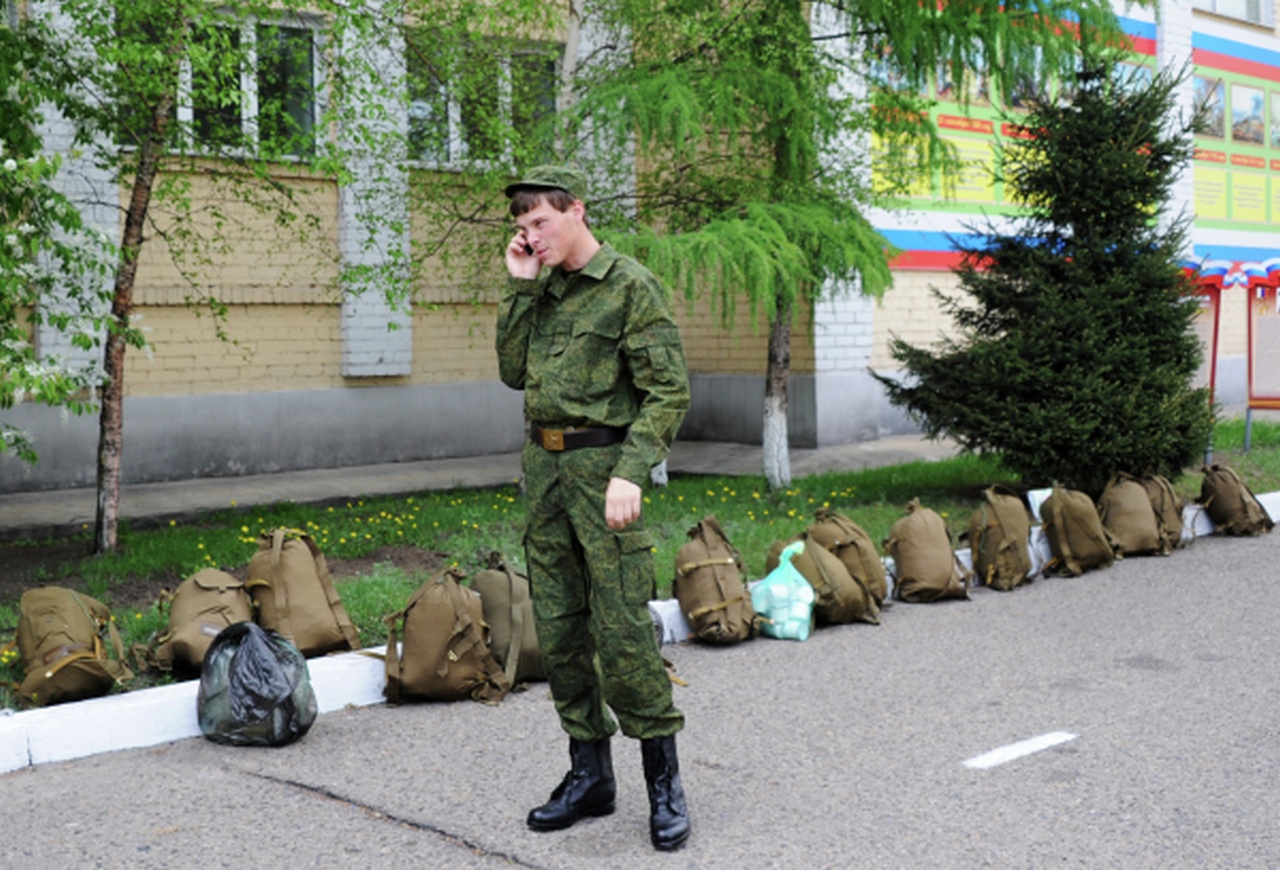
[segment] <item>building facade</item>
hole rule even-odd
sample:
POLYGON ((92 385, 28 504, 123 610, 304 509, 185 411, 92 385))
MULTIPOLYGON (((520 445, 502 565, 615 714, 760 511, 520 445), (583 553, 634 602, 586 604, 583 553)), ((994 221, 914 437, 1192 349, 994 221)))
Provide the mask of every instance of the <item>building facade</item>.
MULTIPOLYGON (((352 167, 349 184, 282 162, 273 180, 288 186, 313 217, 320 238, 337 256, 323 257, 276 242, 270 216, 224 201, 218 230, 229 243, 203 267, 226 309, 221 337, 211 318, 197 316, 186 303, 190 291, 161 238, 144 248, 135 299, 152 350, 127 355, 123 476, 126 483, 344 466, 513 451, 523 442, 521 395, 498 382, 493 346, 496 291, 477 296, 427 280, 412 311, 396 311, 381 295, 334 293, 344 267, 379 264, 382 250, 413 245, 423 220, 396 191, 414 185, 413 163, 398 176, 382 167, 352 167), (375 245, 367 239, 367 210, 404 219, 383 222, 375 245), (361 182, 377 172, 377 188, 361 182)), ((1203 337, 1216 350, 1215 393, 1224 404, 1242 404, 1249 396, 1249 334, 1269 327, 1280 266, 1280 42, 1275 29, 1275 6, 1246 0, 1165 0, 1158 16, 1126 11, 1122 22, 1134 39, 1134 72, 1190 65, 1183 105, 1208 100, 1219 122, 1197 141, 1197 159, 1183 179, 1173 211, 1195 216, 1187 258, 1208 276, 1203 337)), ((918 345, 932 342, 949 328, 931 292, 955 288, 950 236, 967 234, 974 218, 1011 207, 990 173, 1004 131, 990 94, 980 94, 965 108, 950 99, 948 82, 936 81, 935 119, 970 165, 949 199, 925 184, 907 211, 875 215, 876 225, 898 250, 894 286, 879 303, 840 287, 800 316, 793 340, 788 416, 791 446, 805 447, 871 439, 916 428, 885 396, 869 371, 893 373, 888 341, 896 335, 918 345)), ((768 328, 742 311, 728 329, 702 303, 675 302, 692 373, 693 405, 679 438, 760 442, 768 328)), ((6 421, 32 432, 42 459, 34 466, 0 457, 0 493, 94 484, 98 421, 26 403, 4 413, 6 421)), ((72 157, 65 120, 47 118, 46 143, 70 156, 65 189, 86 202, 88 220, 114 235, 118 232, 118 210, 109 206, 127 195, 86 156, 72 157)), ((443 137, 421 145, 426 155, 466 146, 466 115, 442 92, 415 94, 394 122, 413 134, 431 117, 443 137)), ((62 336, 52 331, 32 335, 42 352, 74 357, 62 336)), ((220 194, 193 175, 193 197, 216 201, 220 194)), ((325 39, 318 23, 290 36, 300 41, 325 39)), ((559 43, 590 37, 575 29, 543 36, 559 43)), ((402 70, 407 61, 392 54, 383 67, 402 70)), ((200 106, 178 106, 190 119, 200 106)))

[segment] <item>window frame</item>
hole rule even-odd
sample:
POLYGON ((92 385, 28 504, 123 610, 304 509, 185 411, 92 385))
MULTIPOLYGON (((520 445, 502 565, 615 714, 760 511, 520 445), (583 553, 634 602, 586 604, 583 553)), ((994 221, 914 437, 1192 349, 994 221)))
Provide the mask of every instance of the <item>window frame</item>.
POLYGON ((1244 8, 1243 15, 1220 7, 1232 0, 1193 0, 1193 8, 1197 10, 1228 18, 1233 20, 1266 27, 1275 27, 1275 6, 1273 0, 1243 0, 1244 8))
MULTIPOLYGON (((260 28, 269 27, 308 32, 311 37, 311 132, 318 137, 325 108, 325 72, 323 60, 326 47, 326 33, 322 20, 317 17, 296 14, 285 17, 248 16, 243 21, 212 25, 219 27, 236 27, 244 57, 239 71, 240 105, 239 113, 240 133, 248 149, 220 149, 216 146, 208 147, 194 135, 196 124, 196 108, 193 102, 194 71, 189 54, 184 56, 180 67, 176 104, 176 117, 184 133, 182 147, 198 153, 223 154, 230 156, 257 155, 260 143, 260 115, 261 95, 259 91, 260 66, 258 49, 260 28)), ((304 161, 312 156, 313 152, 277 154, 273 159, 284 161, 304 161)))
MULTIPOLYGON (((428 170, 459 171, 469 166, 514 166, 515 157, 509 145, 504 145, 499 153, 487 156, 473 156, 473 144, 467 134, 467 120, 464 114, 464 99, 457 94, 459 87, 451 69, 445 71, 445 80, 440 82, 439 96, 444 102, 445 132, 434 142, 418 142, 411 121, 406 133, 407 162, 414 168, 428 170), (443 155, 438 157, 430 156, 432 151, 443 155)), ((553 64, 549 90, 552 115, 561 109, 560 81, 565 44, 553 41, 507 41, 505 48, 500 44, 505 40, 496 37, 479 40, 480 44, 494 48, 490 55, 497 58, 498 91, 497 96, 499 110, 504 118, 514 125, 513 86, 513 67, 520 56, 545 58, 553 64)), ((405 90, 408 115, 412 116, 414 99, 415 53, 408 46, 415 32, 423 32, 427 28, 407 27, 405 37, 405 90)), ((459 63, 467 63, 465 53, 459 63)))

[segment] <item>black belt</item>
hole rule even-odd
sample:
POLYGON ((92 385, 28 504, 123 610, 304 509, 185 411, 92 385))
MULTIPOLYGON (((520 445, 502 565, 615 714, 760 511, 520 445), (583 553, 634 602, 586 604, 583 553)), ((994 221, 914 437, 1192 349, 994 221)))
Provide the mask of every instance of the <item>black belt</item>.
POLYGON ((530 432, 531 440, 549 451, 558 452, 588 447, 604 446, 620 442, 626 439, 628 427, 590 427, 544 428, 531 423, 530 432))

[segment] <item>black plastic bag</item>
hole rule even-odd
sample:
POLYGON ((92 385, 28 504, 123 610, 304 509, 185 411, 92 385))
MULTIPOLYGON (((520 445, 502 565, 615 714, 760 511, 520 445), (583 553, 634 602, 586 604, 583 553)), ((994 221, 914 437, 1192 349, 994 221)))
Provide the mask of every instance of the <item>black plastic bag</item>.
POLYGON ((296 647, 277 632, 264 629, 252 622, 240 622, 227 627, 218 633, 205 655, 197 699, 197 712, 202 734, 215 742, 243 745, 280 746, 296 740, 309 730, 317 714, 317 705, 305 658, 296 647))

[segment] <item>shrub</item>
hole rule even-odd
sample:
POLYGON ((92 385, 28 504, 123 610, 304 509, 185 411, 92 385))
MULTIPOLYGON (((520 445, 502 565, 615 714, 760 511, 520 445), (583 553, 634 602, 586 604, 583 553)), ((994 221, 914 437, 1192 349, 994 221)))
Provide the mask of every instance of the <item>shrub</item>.
POLYGON ((989 220, 982 243, 960 247, 964 259, 957 271, 964 297, 939 297, 958 330, 930 350, 895 339, 890 350, 907 377, 877 375, 894 403, 906 407, 931 436, 947 435, 974 452, 993 452, 1026 482, 1056 481, 1097 494, 1114 471, 1179 475, 1206 448, 1214 420, 1206 390, 1191 387, 1202 354, 1191 325, 1197 311, 1191 282, 1182 265, 1186 220, 1162 220, 1173 181, 1190 158, 1196 117, 1174 131, 1165 126, 1174 108, 1175 77, 1160 74, 1146 84, 1118 80, 1105 66, 1096 65, 1082 73, 1070 101, 1039 100, 1021 122, 1028 138, 1011 140, 1004 152, 1003 179, 1025 210, 1002 230, 989 220))

